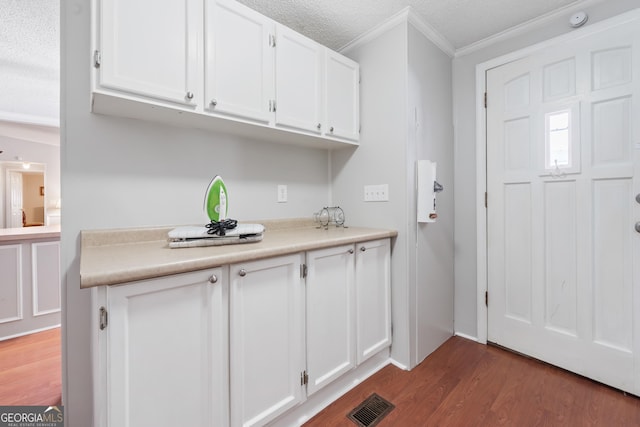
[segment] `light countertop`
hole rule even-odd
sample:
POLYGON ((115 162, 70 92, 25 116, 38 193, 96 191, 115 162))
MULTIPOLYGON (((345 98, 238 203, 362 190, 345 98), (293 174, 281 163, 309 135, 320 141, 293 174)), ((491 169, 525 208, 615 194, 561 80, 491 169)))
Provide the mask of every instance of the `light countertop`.
POLYGON ((289 220, 247 221, 253 223, 262 223, 265 227, 263 240, 259 242, 230 245, 173 249, 168 247, 167 234, 173 227, 107 230, 89 230, 81 232, 81 254, 80 264, 81 288, 120 284, 133 281, 216 267, 230 264, 353 243, 397 236, 396 230, 355 227, 340 227, 330 226, 326 229, 318 229, 312 220, 289 220))
POLYGON ((25 240, 47 239, 52 238, 60 238, 60 225, 52 225, 50 226, 22 227, 18 228, 10 228, 0 229, 0 244, 7 242, 13 242, 25 240))

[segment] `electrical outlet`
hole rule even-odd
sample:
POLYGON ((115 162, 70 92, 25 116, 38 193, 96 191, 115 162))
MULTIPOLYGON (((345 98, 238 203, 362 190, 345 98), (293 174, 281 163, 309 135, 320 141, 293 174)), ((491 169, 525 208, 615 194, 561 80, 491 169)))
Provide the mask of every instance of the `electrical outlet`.
POLYGON ((277 202, 280 203, 284 203, 288 201, 288 194, 287 185, 278 185, 277 188, 277 202))
POLYGON ((370 202, 386 201, 390 200, 388 199, 389 191, 388 184, 383 184, 379 185, 364 185, 364 202, 370 202))

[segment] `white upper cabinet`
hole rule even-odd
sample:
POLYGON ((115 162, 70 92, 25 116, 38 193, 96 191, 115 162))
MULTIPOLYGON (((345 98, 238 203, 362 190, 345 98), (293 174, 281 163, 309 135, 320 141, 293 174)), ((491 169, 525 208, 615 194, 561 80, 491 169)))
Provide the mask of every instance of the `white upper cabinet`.
POLYGON ((318 133, 321 131, 322 100, 322 63, 325 48, 317 43, 282 25, 277 25, 276 51, 276 109, 275 122, 277 126, 281 126, 318 133))
POLYGON ((265 123, 269 123, 272 116, 270 109, 273 98, 273 54, 275 38, 275 22, 234 0, 205 1, 206 18, 205 26, 205 110, 212 112, 265 123))
POLYGON ((201 32, 201 2, 197 0, 100 0, 98 43, 94 65, 98 68, 96 80, 97 89, 109 89, 191 107, 195 107, 198 99, 197 89, 201 32))
POLYGON ((92 112, 211 129, 218 129, 264 139, 315 144, 319 142, 334 147, 357 145, 359 137, 359 68, 357 63, 280 24, 234 0, 94 0, 96 7, 92 112))
POLYGON ((357 141, 359 137, 359 64, 333 51, 326 49, 325 68, 325 119, 326 123, 324 131, 328 136, 347 139, 353 141, 357 141))

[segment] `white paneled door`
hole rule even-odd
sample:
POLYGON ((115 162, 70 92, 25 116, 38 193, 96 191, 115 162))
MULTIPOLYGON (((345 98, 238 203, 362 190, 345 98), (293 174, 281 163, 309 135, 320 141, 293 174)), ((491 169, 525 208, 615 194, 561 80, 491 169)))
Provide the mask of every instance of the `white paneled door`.
POLYGON ((640 233, 634 229, 640 216, 640 154, 640 24, 638 20, 539 51, 523 59, 487 71, 488 107, 487 112, 488 262, 488 340, 640 396, 640 233))

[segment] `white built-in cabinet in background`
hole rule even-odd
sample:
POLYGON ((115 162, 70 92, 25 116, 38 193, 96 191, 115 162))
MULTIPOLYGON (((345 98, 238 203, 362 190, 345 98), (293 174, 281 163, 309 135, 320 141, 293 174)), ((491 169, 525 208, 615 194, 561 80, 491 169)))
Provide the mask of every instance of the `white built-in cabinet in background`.
POLYGON ((219 268, 99 288, 96 310, 99 361, 96 373, 97 426, 261 426, 273 421, 381 350, 390 346, 390 239, 377 240, 240 263, 219 268), (162 411, 162 405, 170 402, 171 411, 162 411), (100 317, 100 307, 106 310, 100 317))
MULTIPOLYGON (((246 124, 277 130, 272 139, 282 139, 282 132, 299 136, 286 140, 308 142, 304 137, 311 136, 313 142, 329 141, 333 147, 357 144, 359 137, 359 65, 353 61, 233 0, 132 0, 94 0, 97 4, 92 107, 94 112, 163 121, 169 117, 177 122, 209 128, 246 133, 246 124)), ((271 133, 255 132, 261 137, 268 138, 271 133)))
POLYGON ((11 338, 58 326, 60 325, 61 298, 61 279, 59 263, 60 259, 60 240, 23 240, 0 245, 0 341, 11 338))

